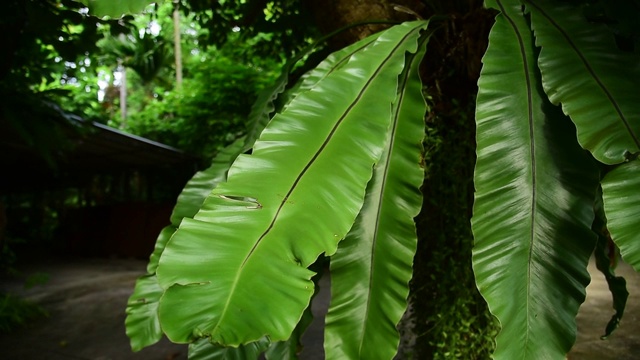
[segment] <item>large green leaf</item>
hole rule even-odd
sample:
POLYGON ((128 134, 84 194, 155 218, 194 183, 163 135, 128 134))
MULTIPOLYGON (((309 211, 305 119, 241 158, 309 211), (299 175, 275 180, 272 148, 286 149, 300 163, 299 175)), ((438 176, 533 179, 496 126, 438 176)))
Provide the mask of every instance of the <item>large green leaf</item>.
POLYGON ((581 9, 556 1, 524 1, 531 16, 531 26, 535 33, 536 43, 541 49, 538 61, 543 80, 543 86, 552 103, 561 104, 564 111, 576 124, 580 144, 592 153, 596 159, 606 164, 622 163, 628 155, 640 152, 640 103, 637 95, 640 82, 640 58, 635 54, 621 52, 617 47, 612 33, 605 25, 588 22, 582 14, 581 9))
POLYGON ((89 7, 90 14, 99 17, 108 16, 114 18, 118 18, 124 15, 141 13, 149 4, 159 1, 149 0, 78 0, 89 7))
POLYGON ((189 360, 244 360, 257 359, 261 353, 265 351, 269 344, 269 340, 265 338, 261 339, 261 340, 237 347, 223 347, 209 342, 208 339, 201 339, 189 345, 189 351, 188 356, 189 360))
POLYGON ((413 262, 417 241, 414 218, 419 213, 422 197, 419 188, 423 181, 424 171, 420 166, 421 144, 424 137, 424 118, 426 111, 426 104, 422 95, 422 85, 418 73, 420 63, 424 53, 425 40, 417 54, 407 57, 407 64, 400 78, 398 96, 395 101, 392 122, 385 148, 380 161, 375 167, 373 177, 368 186, 364 204, 354 226, 331 259, 331 284, 332 300, 326 320, 325 337, 325 354, 328 359, 392 359, 397 351, 400 336, 396 327, 406 309, 413 262))
POLYGON ((126 333, 130 340, 130 345, 133 351, 138 351, 159 341, 163 335, 157 314, 159 300, 163 293, 163 289, 159 285, 155 274, 148 274, 137 279, 134 292, 129 298, 127 303, 125 325, 126 333))
POLYGON ((600 339, 605 339, 612 334, 614 330, 618 327, 624 313, 629 293, 626 288, 626 281, 623 277, 615 276, 615 270, 618 254, 617 249, 611 238, 606 226, 606 218, 604 212, 601 187, 599 189, 594 207, 596 216, 592 228, 598 236, 598 240, 594 254, 597 269, 604 275, 613 298, 613 307, 615 311, 607 325, 604 334, 600 339))
POLYGON ((126 331, 133 351, 137 351, 160 340, 163 334, 161 330, 157 313, 158 302, 165 290, 159 286, 155 272, 159 258, 169 240, 183 218, 191 218, 195 215, 207 196, 218 183, 225 180, 228 169, 244 145, 244 140, 240 138, 217 154, 209 168, 196 173, 185 186, 178 198, 171 216, 171 223, 161 230, 150 258, 147 268, 147 274, 142 276, 137 280, 133 293, 129 298, 126 310, 127 316, 125 320, 126 331))
POLYGON ((620 249, 621 257, 637 271, 640 271, 640 232, 638 231, 640 223, 639 213, 640 205, 640 166, 640 160, 636 159, 628 163, 622 164, 605 175, 602 184, 604 207, 607 220, 607 227, 613 240, 620 249))
POLYGON ((474 179, 476 189, 472 223, 474 237, 473 264, 477 286, 489 305, 490 310, 500 321, 502 328, 496 339, 495 359, 563 359, 575 340, 576 331, 575 316, 584 299, 589 277, 586 267, 595 244, 595 236, 590 230, 594 216, 592 208, 598 177, 591 158, 572 139, 576 130, 561 111, 546 100, 535 65, 534 49, 531 33, 522 12, 520 1, 490 1, 500 12, 490 33, 489 46, 483 58, 476 111, 477 133, 477 160, 474 179))
POLYGON ((363 203, 366 184, 371 177, 373 164, 380 158, 391 116, 391 103, 396 96, 397 76, 402 71, 406 51, 416 51, 420 30, 426 26, 426 22, 418 21, 399 25, 389 29, 345 66, 326 77, 312 89, 297 96, 283 113, 276 115, 262 133, 251 155, 240 155, 229 171, 229 180, 213 191, 193 220, 185 218, 163 252, 157 271, 159 282, 166 290, 160 302, 159 315, 164 332, 173 342, 187 342, 202 337, 210 337, 212 342, 234 346, 254 341, 267 334, 272 341, 287 340, 313 295, 312 272, 306 269, 321 253, 334 254, 339 241, 346 235, 363 203))

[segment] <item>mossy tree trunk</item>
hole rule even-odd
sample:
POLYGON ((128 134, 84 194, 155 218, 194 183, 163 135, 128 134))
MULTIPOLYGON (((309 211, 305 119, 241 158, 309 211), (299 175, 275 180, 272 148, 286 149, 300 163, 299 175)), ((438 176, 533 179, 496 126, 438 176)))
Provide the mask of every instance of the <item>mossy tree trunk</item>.
POLYGON ((411 283, 411 305, 414 316, 414 333, 418 359, 444 358, 443 353, 458 354, 457 358, 471 359, 487 358, 492 347, 491 342, 494 335, 491 317, 487 312, 486 305, 476 289, 471 264, 471 252, 473 241, 470 227, 473 193, 472 180, 475 156, 473 146, 468 143, 473 140, 473 110, 471 104, 459 103, 449 113, 429 114, 426 132, 431 136, 424 142, 427 150, 425 156, 426 162, 425 181, 422 189, 424 196, 422 211, 416 219, 418 234, 418 248, 414 262, 414 274, 411 283), (481 353, 487 356, 475 357, 481 353))
POLYGON ((413 350, 415 359, 441 359, 450 358, 473 359, 489 359, 497 326, 476 286, 471 264, 471 253, 473 242, 470 223, 474 195, 473 176, 475 164, 475 98, 482 57, 487 45, 487 36, 493 22, 493 14, 483 8, 480 0, 462 6, 444 9, 445 20, 430 42, 424 64, 423 80, 430 109, 426 119, 425 160, 425 179, 422 189, 424 196, 422 211, 416 219, 419 242, 414 264, 414 276, 411 283, 411 304, 413 315, 415 343, 413 350))

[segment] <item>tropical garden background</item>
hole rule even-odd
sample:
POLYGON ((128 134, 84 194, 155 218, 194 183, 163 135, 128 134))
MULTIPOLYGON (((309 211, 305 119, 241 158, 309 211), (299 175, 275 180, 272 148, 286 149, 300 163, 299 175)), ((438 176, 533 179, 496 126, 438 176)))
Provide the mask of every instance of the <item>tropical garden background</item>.
MULTIPOLYGON (((279 195, 279 173, 296 180, 261 233, 240 265, 258 263, 251 274, 285 268, 295 273, 290 279, 280 275, 271 279, 294 293, 302 285, 291 278, 311 280, 309 274, 281 264, 329 271, 338 280, 335 291, 366 285, 366 322, 349 315, 362 309, 337 295, 325 346, 329 358, 393 357, 396 352, 412 358, 562 358, 575 339, 575 316, 588 282, 586 264, 593 251, 603 260, 617 305, 607 333, 613 332, 624 310, 625 288, 612 272, 619 248, 637 270, 638 259, 634 196, 640 129, 633 86, 638 84, 638 26, 634 21, 640 7, 637 1, 418 1, 202 1, 131 2, 33 0, 9 2, 0 22, 7 39, 1 71, 2 119, 55 173, 72 145, 64 128, 83 133, 83 124, 94 122, 180 150, 198 159, 176 186, 154 190, 150 200, 179 199, 150 259, 148 274, 140 279, 128 310, 127 330, 135 350, 149 345, 165 334, 177 342, 190 342, 193 358, 213 353, 217 356, 295 358, 299 332, 305 328, 304 314, 277 312, 275 323, 243 328, 244 317, 228 315, 230 325, 198 313, 178 312, 182 300, 218 312, 217 306, 204 305, 212 291, 196 289, 195 285, 228 280, 206 275, 200 261, 227 268, 238 266, 196 256, 211 236, 237 236, 235 231, 196 225, 223 219, 245 225, 253 220, 232 206, 261 210, 271 188, 279 195), (277 219, 290 203, 317 197, 336 183, 346 189, 344 199, 332 193, 333 213, 303 208, 336 233, 335 243, 300 248, 288 239, 284 251, 272 244, 271 260, 249 261, 259 243, 274 244, 270 231, 281 225, 293 233, 297 222, 277 219), (374 231, 399 242, 385 250, 383 242, 373 242, 374 251, 401 256, 375 255, 391 262, 393 278, 385 281, 377 271, 348 267, 373 251, 357 248, 372 216, 379 220, 374 231), (308 196, 287 200, 318 158, 339 141, 338 149, 366 148, 351 158, 328 157, 337 170, 352 167, 352 171, 336 174, 312 178, 308 196), (283 158, 271 158, 268 150, 303 145, 322 138, 324 129, 304 124, 303 119, 337 118, 334 129, 295 177, 295 164, 302 147, 295 147, 283 158), (390 111, 395 122, 385 126, 366 107, 390 111), (414 162, 405 166, 392 155, 413 147, 414 162), (396 219, 400 225, 386 225, 381 214, 399 214, 410 220, 396 219), (350 140, 331 140, 339 126, 350 130, 350 140), (399 198, 397 208, 374 205, 378 193, 381 204, 399 198), (418 126, 403 128, 404 117, 418 119, 418 126), (345 319, 354 321, 365 329, 358 334, 345 319), (354 102, 345 110, 335 110, 351 96, 354 102), (391 334, 374 330, 391 322, 391 334), (395 128, 390 141, 380 128, 395 128), (406 289, 388 286, 395 282, 406 284, 406 289), (259 197, 245 189, 258 188, 259 197), (380 309, 368 304, 382 300, 380 309)), ((0 194, 7 219, 23 215, 4 229, 2 266, 8 271, 34 241, 51 245, 66 208, 91 206, 96 197, 93 188, 36 195, 7 188, 0 194)), ((214 296, 225 313, 236 298, 235 289, 252 284, 239 269, 227 298, 214 296)), ((238 299, 238 307, 250 312, 271 309, 267 301, 259 306, 238 299)), ((111 198, 119 194, 115 182, 109 182, 111 198)), ((215 244, 213 253, 236 252, 215 244)), ((307 295, 291 295, 297 306, 307 295)), ((130 176, 123 187, 137 189, 130 176)))

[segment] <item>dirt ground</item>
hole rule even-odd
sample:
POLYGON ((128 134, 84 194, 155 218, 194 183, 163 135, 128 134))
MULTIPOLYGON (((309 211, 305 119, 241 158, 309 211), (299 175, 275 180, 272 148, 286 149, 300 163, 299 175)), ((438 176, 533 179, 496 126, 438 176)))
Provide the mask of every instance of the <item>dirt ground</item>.
MULTIPOLYGON (((23 278, 38 273, 47 275, 49 279, 46 283, 27 289, 23 287, 24 282, 16 280, 1 282, 0 289, 22 295, 44 306, 50 317, 31 323, 28 327, 0 337, 0 360, 130 360, 178 360, 187 359, 187 347, 164 340, 137 353, 131 351, 124 327, 126 302, 133 289, 136 278, 145 272, 146 261, 127 259, 83 259, 75 260, 42 262, 22 270, 23 278)), ((579 333, 576 343, 567 359, 574 360, 627 360, 640 359, 640 276, 626 264, 621 264, 617 273, 627 278, 630 295, 627 310, 619 328, 608 340, 599 340, 612 313, 611 300, 604 278, 591 263, 592 282, 587 289, 587 298, 577 317, 579 333)), ((305 348, 301 360, 319 360, 324 358, 322 347, 323 315, 328 304, 328 280, 323 280, 321 293, 312 306, 317 318, 303 338, 305 348)))
POLYGON ((616 270, 616 275, 624 277, 627 282, 627 288, 629 295, 624 315, 619 326, 610 337, 605 340, 600 339, 611 316, 615 313, 612 307, 611 295, 604 277, 595 267, 595 262, 591 261, 589 265, 589 271, 593 280, 587 288, 587 297, 577 316, 578 335, 572 351, 568 355, 568 360, 635 360, 640 359, 640 274, 621 261, 616 270))
MULTIPOLYGON (((21 271, 21 280, 40 274, 48 276, 48 280, 43 284, 24 290, 24 281, 17 279, 0 283, 0 290, 23 296, 29 300, 42 305, 49 313, 48 317, 31 323, 27 328, 20 329, 10 334, 0 334, 0 360, 187 360, 188 349, 186 345, 172 343, 165 339, 136 353, 131 351, 124 324, 126 303, 133 290, 137 278, 145 272, 147 261, 131 259, 77 259, 64 261, 59 260, 28 266, 21 271)), ((318 295, 327 301, 311 304, 316 318, 303 337, 304 350, 302 359, 319 360, 324 358, 322 345, 324 321, 322 317, 328 304, 328 285, 327 281, 321 281, 324 290, 318 295)))

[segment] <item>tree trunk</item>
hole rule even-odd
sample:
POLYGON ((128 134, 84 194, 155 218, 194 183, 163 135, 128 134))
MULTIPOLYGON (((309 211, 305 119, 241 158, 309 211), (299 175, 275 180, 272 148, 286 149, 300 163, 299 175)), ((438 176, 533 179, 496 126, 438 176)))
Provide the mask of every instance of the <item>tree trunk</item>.
POLYGON ((440 2, 433 8, 446 18, 429 42, 423 66, 422 77, 430 109, 426 117, 425 160, 425 179, 422 190, 424 196, 422 210, 417 218, 418 244, 410 295, 416 339, 413 353, 417 359, 442 359, 447 358, 488 359, 494 347, 493 338, 498 327, 476 287, 471 258, 473 243, 470 221, 472 214, 474 189, 473 178, 475 163, 475 99, 482 58, 488 43, 488 34, 495 15, 482 7, 482 1, 473 1, 440 2))
POLYGON ((118 69, 121 75, 120 82, 120 106, 122 122, 120 125, 120 128, 124 128, 126 126, 127 110, 127 87, 126 68, 123 64, 122 60, 120 58, 118 61, 118 69))
POLYGON ((181 30, 179 8, 179 0, 174 0, 173 20, 174 30, 174 49, 175 61, 176 83, 176 88, 180 89, 182 85, 182 61, 181 38, 181 30))
MULTIPOLYGON (((395 9, 395 6, 400 5, 413 10, 419 13, 424 7, 419 0, 401 0, 395 1, 381 0, 307 0, 306 2, 314 15, 316 23, 322 33, 327 34, 351 24, 366 22, 416 20, 414 16, 395 9)), ((333 37, 328 41, 333 51, 344 47, 390 26, 390 24, 370 24, 351 28, 333 37)))

